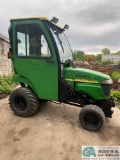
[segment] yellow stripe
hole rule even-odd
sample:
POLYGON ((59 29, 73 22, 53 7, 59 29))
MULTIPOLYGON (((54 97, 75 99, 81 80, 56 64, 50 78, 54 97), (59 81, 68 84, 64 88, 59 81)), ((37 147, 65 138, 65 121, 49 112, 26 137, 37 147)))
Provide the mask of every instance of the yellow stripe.
POLYGON ((93 80, 89 80, 79 79, 74 79, 75 82, 79 82, 92 83, 100 83, 98 82, 93 80))
POLYGON ((67 79, 65 80, 70 81, 80 82, 89 83, 100 83, 97 81, 91 80, 79 79, 73 79, 75 80, 71 79, 67 79))
POLYGON ((68 81, 75 81, 72 79, 65 79, 68 81))

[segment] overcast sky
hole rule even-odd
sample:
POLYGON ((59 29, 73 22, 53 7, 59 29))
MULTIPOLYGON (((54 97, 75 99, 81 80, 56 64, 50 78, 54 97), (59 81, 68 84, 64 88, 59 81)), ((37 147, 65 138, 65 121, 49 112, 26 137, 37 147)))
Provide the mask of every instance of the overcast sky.
POLYGON ((0 0, 0 33, 8 37, 8 33, 9 21, 10 18, 28 17, 35 16, 45 16, 49 18, 50 19, 54 16, 56 16, 59 20, 59 25, 63 26, 67 23, 70 27, 68 31, 66 31, 66 34, 70 42, 71 46, 73 50, 76 49, 84 51, 86 53, 100 53, 103 48, 108 48, 113 52, 120 50, 120 0, 58 0, 60 1, 54 0, 0 0))

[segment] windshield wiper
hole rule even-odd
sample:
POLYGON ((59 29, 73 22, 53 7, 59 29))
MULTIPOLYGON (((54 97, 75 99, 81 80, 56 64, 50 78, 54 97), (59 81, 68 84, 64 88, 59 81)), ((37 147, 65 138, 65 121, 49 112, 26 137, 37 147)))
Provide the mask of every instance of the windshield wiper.
POLYGON ((64 48, 60 39, 59 39, 63 52, 64 54, 64 48))
POLYGON ((64 48, 62 42, 59 37, 59 34, 54 32, 54 33, 57 37, 60 43, 61 47, 63 51, 64 54, 64 48))

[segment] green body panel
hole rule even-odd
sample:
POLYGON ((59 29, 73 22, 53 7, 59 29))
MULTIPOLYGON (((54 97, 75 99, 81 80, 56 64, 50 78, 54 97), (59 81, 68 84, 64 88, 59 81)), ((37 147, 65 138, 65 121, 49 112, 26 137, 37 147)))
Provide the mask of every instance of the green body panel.
POLYGON ((24 83, 29 85, 29 83, 31 84, 35 87, 32 87, 40 99, 53 100, 58 100, 58 65, 55 50, 50 36, 47 30, 43 24, 41 20, 20 20, 16 21, 12 22, 11 27, 13 27, 13 55, 12 59, 14 67, 17 73, 22 79, 17 77, 17 80, 15 77, 17 76, 13 76, 13 82, 16 81, 24 83), (19 24, 39 24, 40 27, 44 33, 44 34, 47 38, 51 51, 52 56, 51 60, 55 61, 54 62, 53 64, 52 62, 45 58, 39 58, 21 57, 17 57, 17 51, 15 45, 16 47, 16 41, 15 36, 16 38, 15 31, 15 26, 19 24), (29 82, 28 81, 29 79, 29 82))
POLYGON ((63 71, 64 79, 65 77, 67 81, 72 88, 76 87, 74 85, 74 83, 73 78, 71 74, 68 69, 70 67, 65 67, 63 71), (67 80, 68 79, 70 80, 67 80))
POLYGON ((101 86, 101 82, 105 80, 109 80, 110 78, 111 77, 107 75, 99 72, 88 69, 80 68, 76 68, 70 67, 68 68, 64 68, 64 76, 65 78, 71 86, 71 87, 75 86, 75 90, 86 94, 93 98, 93 99, 98 100, 105 100, 109 98, 110 97, 106 97, 103 92, 101 86))
POLYGON ((101 88, 101 85, 99 84, 94 84, 86 83, 82 83, 76 82, 75 84, 75 88, 77 91, 85 93, 85 94, 90 96, 92 98, 96 100, 103 100, 108 99, 104 94, 101 88))
POLYGON ((82 80, 87 80, 93 82, 100 83, 104 80, 109 80, 110 78, 111 77, 107 75, 100 72, 95 71, 88 69, 83 68, 79 68, 67 67, 69 68, 64 68, 64 77, 70 79, 68 78, 72 78, 74 81, 75 79, 82 80))

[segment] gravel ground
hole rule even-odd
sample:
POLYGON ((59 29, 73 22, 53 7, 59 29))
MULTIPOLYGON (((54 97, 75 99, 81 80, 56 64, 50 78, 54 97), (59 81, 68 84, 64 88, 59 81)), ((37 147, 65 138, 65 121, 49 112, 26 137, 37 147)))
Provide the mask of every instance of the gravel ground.
POLYGON ((14 115, 9 106, 8 101, 8 96, 7 98, 0 100, 0 159, 3 160, 62 160, 81 160, 81 149, 82 145, 91 145, 95 146, 102 145, 120 145, 120 110, 116 108, 114 110, 113 118, 106 118, 106 122, 103 128, 98 132, 90 132, 83 129, 79 123, 78 116, 79 116, 80 108, 72 106, 61 104, 56 104, 48 102, 47 104, 41 106, 38 111, 35 115, 29 118, 22 118, 14 115))

